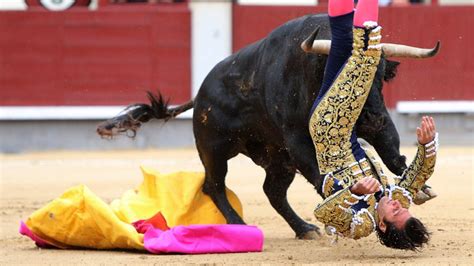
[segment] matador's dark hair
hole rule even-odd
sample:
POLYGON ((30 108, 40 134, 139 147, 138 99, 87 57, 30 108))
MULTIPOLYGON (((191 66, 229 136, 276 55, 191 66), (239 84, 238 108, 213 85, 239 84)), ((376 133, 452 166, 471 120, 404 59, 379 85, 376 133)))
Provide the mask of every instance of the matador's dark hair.
POLYGON ((430 237, 430 233, 419 219, 412 217, 407 220, 407 221, 402 229, 397 229, 393 223, 387 222, 384 218, 384 222, 386 225, 386 230, 384 233, 377 225, 376 229, 378 238, 381 243, 386 246, 391 248, 409 250, 416 251, 423 247, 424 244, 428 243, 430 237))

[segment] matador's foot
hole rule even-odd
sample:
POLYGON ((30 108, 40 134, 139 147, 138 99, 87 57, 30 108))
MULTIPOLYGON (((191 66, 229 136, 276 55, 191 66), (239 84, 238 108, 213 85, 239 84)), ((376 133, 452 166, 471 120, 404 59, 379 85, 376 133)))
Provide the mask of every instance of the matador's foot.
POLYGON ((417 192, 413 201, 416 205, 420 205, 424 203, 429 200, 433 199, 433 198, 437 197, 437 193, 430 187, 426 185, 424 185, 421 189, 421 190, 417 192))

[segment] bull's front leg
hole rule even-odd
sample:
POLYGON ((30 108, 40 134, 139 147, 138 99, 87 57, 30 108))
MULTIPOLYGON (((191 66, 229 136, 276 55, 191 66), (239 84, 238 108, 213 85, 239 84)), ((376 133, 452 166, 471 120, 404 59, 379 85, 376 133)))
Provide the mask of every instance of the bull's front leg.
POLYGON ((272 206, 285 220, 290 226, 295 233, 297 238, 302 239, 317 239, 320 235, 318 226, 307 223, 296 214, 289 204, 287 197, 287 191, 295 176, 295 168, 292 169, 286 165, 284 160, 274 160, 277 158, 273 158, 271 166, 266 167, 266 176, 263 188, 272 206))

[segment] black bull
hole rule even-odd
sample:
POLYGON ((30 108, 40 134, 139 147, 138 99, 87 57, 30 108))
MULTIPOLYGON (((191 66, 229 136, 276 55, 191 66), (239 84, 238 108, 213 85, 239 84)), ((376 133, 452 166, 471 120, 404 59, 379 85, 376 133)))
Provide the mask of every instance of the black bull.
MULTIPOLYGON (((225 178, 228 168, 227 161, 240 153, 249 157, 258 165, 265 169, 266 175, 263 189, 273 207, 287 222, 299 238, 314 238, 319 231, 317 227, 304 221, 292 209, 287 200, 287 191, 298 170, 321 195, 322 178, 319 173, 313 144, 308 129, 308 121, 311 107, 321 85, 327 55, 305 53, 300 46, 304 39, 319 26, 316 39, 330 39, 330 31, 326 15, 310 15, 290 21, 276 29, 265 38, 246 47, 217 64, 207 76, 194 100, 175 108, 168 108, 161 95, 157 97, 149 93, 151 104, 136 104, 129 107, 127 113, 107 121, 98 126, 98 133, 103 136, 111 136, 129 130, 136 131, 142 123, 154 118, 161 119, 169 119, 190 108, 194 108, 193 127, 198 152, 205 169, 205 181, 202 190, 209 195, 225 217, 228 223, 245 223, 231 206, 225 194, 225 178)), ((380 64, 369 96, 356 126, 357 135, 372 144, 389 170, 398 175, 406 168, 405 159, 399 152, 399 135, 385 107, 381 90, 384 82, 394 77, 398 63, 383 59, 380 64)))

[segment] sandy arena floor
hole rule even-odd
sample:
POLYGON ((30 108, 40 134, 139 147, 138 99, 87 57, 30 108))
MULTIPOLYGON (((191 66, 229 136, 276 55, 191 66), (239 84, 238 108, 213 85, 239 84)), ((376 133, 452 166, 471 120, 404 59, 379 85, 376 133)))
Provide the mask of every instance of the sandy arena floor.
MULTIPOLYGON (((312 263, 351 264, 355 263, 376 264, 474 264, 474 206, 473 201, 474 147, 462 148, 442 147, 434 175, 429 182, 439 194, 438 198, 424 205, 411 207, 411 211, 423 220, 432 232, 432 242, 420 253, 391 250, 380 245, 374 235, 362 240, 340 239, 335 245, 327 238, 315 241, 295 240, 293 232, 280 216, 271 207, 262 190, 264 171, 242 155, 230 161, 227 185, 237 193, 243 204, 246 223, 258 225, 265 233, 264 251, 259 253, 208 255, 152 255, 144 253, 116 251, 74 250, 50 250, 38 249, 32 241, 18 234, 19 220, 24 220, 34 211, 60 195, 69 187, 83 183, 108 202, 141 182, 141 174, 138 166, 142 164, 153 167, 163 172, 171 172, 181 170, 203 170, 195 149, 106 152, 54 152, 11 155, 0 155, 1 178, 0 189, 0 231, 0 265, 21 264, 146 264, 180 263, 285 264, 289 263, 304 264, 312 263)), ((296 212, 306 220, 314 222, 312 210, 321 199, 302 176, 297 176, 289 191, 289 199, 296 212)), ((401 150, 411 160, 416 148, 408 147, 401 150)))

